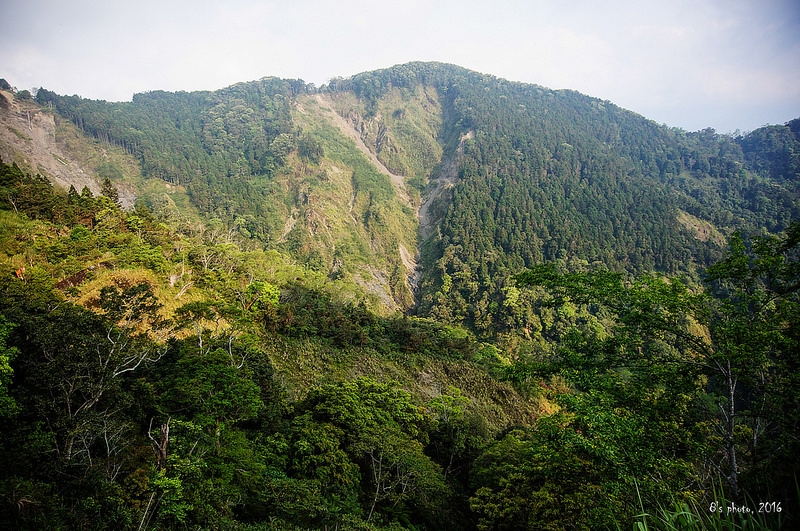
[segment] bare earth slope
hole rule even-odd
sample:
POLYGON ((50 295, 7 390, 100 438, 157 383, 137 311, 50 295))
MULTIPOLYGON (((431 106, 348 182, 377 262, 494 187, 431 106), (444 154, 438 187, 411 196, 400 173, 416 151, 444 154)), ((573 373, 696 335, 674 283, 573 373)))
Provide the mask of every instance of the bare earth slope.
MULTIPOLYGON (((16 99, 12 92, 0 91, 0 159, 7 164, 15 163, 28 172, 45 176, 54 184, 67 189, 71 185, 80 192, 85 185, 97 196, 100 192, 100 180, 95 171, 77 158, 70 150, 65 140, 75 133, 71 124, 57 124, 54 115, 41 109, 35 102, 16 99)), ((128 208, 132 206, 136 196, 130 187, 116 184, 123 207, 128 208)))
MULTIPOLYGON (((359 133, 348 120, 343 117, 336 111, 333 100, 328 94, 314 94, 313 98, 324 112, 325 118, 347 138, 353 141, 359 150, 381 174, 388 176, 395 190, 403 205, 413 209, 414 205, 406 187, 404 176, 396 174, 390 171, 367 146, 359 133)), ((409 288, 414 294, 417 286, 420 274, 417 268, 417 262, 415 257, 416 251, 412 254, 404 244, 399 242, 398 247, 399 258, 406 270, 406 275, 409 288)), ((418 220, 420 210, 416 209, 418 220)), ((389 307, 395 306, 392 302, 389 307)))
POLYGON ((332 124, 336 126, 344 135, 353 140, 359 149, 381 173, 390 177, 392 183, 399 197, 409 206, 411 206, 411 201, 406 188, 404 176, 394 174, 388 169, 366 145, 358 132, 353 128, 351 124, 336 112, 333 102, 329 95, 325 94, 317 94, 313 97, 322 107, 330 112, 328 116, 332 124))

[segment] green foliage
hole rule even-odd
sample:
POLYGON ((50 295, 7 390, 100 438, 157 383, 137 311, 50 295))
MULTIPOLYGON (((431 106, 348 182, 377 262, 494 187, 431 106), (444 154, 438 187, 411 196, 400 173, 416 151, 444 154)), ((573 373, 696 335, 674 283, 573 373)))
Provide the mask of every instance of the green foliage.
POLYGON ((17 212, 22 211, 34 219, 54 214, 54 195, 52 191, 52 187, 47 179, 39 175, 32 177, 26 174, 14 164, 10 166, 2 163, 0 170, 0 204, 5 209, 12 209, 17 212))
POLYGON ((689 490, 681 494, 690 497, 700 492, 693 467, 705 454, 702 410, 697 403, 701 391, 696 372, 676 365, 648 359, 663 350, 658 344, 641 344, 621 335, 602 339, 586 336, 576 330, 564 336, 554 352, 521 360, 508 369, 516 382, 530 381, 532 388, 527 392, 539 395, 555 406, 537 420, 533 430, 508 434, 475 461, 475 493, 470 502, 485 529, 512 528, 516 525, 548 525, 554 528, 600 528, 613 521, 626 521, 632 518, 637 506, 635 482, 639 482, 643 498, 649 506, 673 492, 689 490), (502 459, 505 454, 520 456, 509 460, 502 459))
POLYGON ((298 414, 306 416, 306 422, 328 424, 340 430, 339 444, 360 470, 360 480, 363 484, 361 502, 368 521, 380 514, 402 520, 412 521, 421 517, 429 519, 435 517, 437 500, 442 500, 446 488, 440 471, 423 452, 425 442, 424 433, 424 417, 407 392, 389 385, 362 378, 352 382, 312 389, 304 401, 298 405, 298 414))
MULTIPOLYGON (((795 221, 783 238, 755 238, 750 249, 738 234, 731 238, 729 256, 708 269, 708 280, 715 289, 715 298, 697 288, 691 290, 681 282, 645 275, 628 284, 621 275, 602 271, 561 275, 550 266, 540 266, 516 277, 521 284, 543 285, 559 297, 583 303, 599 302, 615 312, 617 323, 610 338, 589 349, 578 344, 578 357, 561 353, 549 370, 583 367, 582 373, 570 375, 570 381, 587 390, 607 389, 606 378, 623 376, 645 382, 644 396, 626 398, 623 404, 650 419, 650 427, 672 416, 660 407, 651 410, 647 396, 652 393, 681 413, 675 421, 696 419, 682 429, 687 434, 711 428, 716 436, 706 436, 706 447, 699 456, 724 480, 729 497, 739 503, 745 493, 758 498, 777 493, 784 499, 791 500, 792 477, 796 474, 796 459, 783 455, 779 464, 768 459, 754 459, 754 455, 770 455, 778 449, 771 441, 783 438, 790 429, 781 403, 788 398, 777 388, 795 377, 786 361, 796 357, 797 342, 795 334, 798 306, 797 225, 795 221), (705 415, 716 420, 708 426, 697 416, 710 403, 705 415), (664 392, 668 381, 673 388, 682 381, 678 394, 664 392), (762 439, 766 425, 771 436, 762 439)), ((682 447, 691 448, 690 439, 670 430, 659 434, 661 441, 678 435, 682 447)), ((580 411, 575 401, 568 402, 569 410, 580 411)), ((613 392, 613 404, 625 396, 613 392)), ((635 389, 628 383, 624 389, 635 389)))
POLYGON ((105 177, 101 185, 101 195, 110 199, 113 203, 118 204, 119 202, 119 197, 118 192, 111 182, 109 178, 105 177))
POLYGON ((800 118, 791 121, 784 125, 776 125, 763 127, 743 137, 737 139, 742 148, 746 160, 757 173, 780 182, 794 179, 800 172, 800 126, 800 118))
POLYGON ((0 315, 0 417, 12 417, 16 411, 16 404, 13 398, 9 394, 9 384, 11 383, 13 375, 13 370, 11 363, 18 353, 17 348, 7 346, 8 337, 13 329, 13 325, 6 320, 4 316, 0 315))
POLYGON ((193 422, 218 430, 221 424, 232 424, 253 418, 260 408, 259 389, 249 378, 240 376, 239 369, 231 365, 230 354, 220 349, 204 353, 181 357, 175 370, 176 376, 165 388, 166 400, 171 403, 171 408, 193 419, 193 422))
POLYGON ((679 530, 692 531, 731 530, 766 531, 789 528, 790 518, 786 518, 786 512, 781 502, 757 502, 749 498, 743 503, 727 499, 721 489, 713 488, 708 502, 694 503, 672 499, 668 502, 659 504, 657 509, 651 512, 643 512, 635 517, 633 530, 645 530, 649 529, 669 531, 679 530))
POLYGON ((308 134, 304 134, 298 141, 298 154, 303 160, 317 164, 321 161, 324 151, 323 147, 320 141, 308 134))
MULTIPOLYGON (((69 118, 84 131, 103 141, 119 145, 139 159, 145 176, 159 178, 171 183, 186 187, 193 201, 202 212, 220 215, 231 222, 238 215, 250 214, 258 216, 264 212, 265 190, 253 186, 250 177, 254 175, 271 175, 284 162, 289 151, 294 150, 289 102, 297 90, 304 90, 297 83, 270 78, 265 78, 257 82, 236 85, 217 92, 177 93, 155 92, 136 95, 130 103, 111 103, 57 95, 47 90, 40 91, 36 98, 42 103, 52 102, 60 114, 69 118)), ((102 178, 114 180, 118 170, 112 165, 100 165, 99 172, 102 178)))
POLYGON ((781 443, 796 424, 797 397, 785 394, 784 389, 795 384, 798 346, 798 317, 800 313, 800 261, 798 257, 800 222, 794 221, 783 237, 755 238, 748 243, 735 233, 731 239, 727 257, 707 270, 707 280, 721 301, 713 310, 709 318, 709 331, 721 363, 727 363, 728 380, 728 418, 739 415, 735 422, 730 422, 726 441, 730 460, 735 459, 734 450, 739 451, 738 462, 748 483, 753 483, 752 494, 776 493, 788 500, 793 499, 795 477, 800 469, 796 457, 795 443, 781 443), (767 440, 760 439, 761 422, 769 426, 767 440), (784 448, 791 453, 783 454, 784 448), (737 412, 734 407, 743 409, 737 412))
POLYGON ((475 493, 470 500, 470 506, 478 517, 477 529, 513 529, 538 527, 544 529, 592 529, 610 520, 610 501, 600 488, 600 479, 606 471, 604 465, 591 457, 582 438, 573 431, 542 422, 534 432, 512 431, 493 444, 476 460, 473 478, 475 493))
MULTIPOLYGON (((84 197, 96 208, 91 227, 78 223, 54 230, 52 223, 3 211, 9 222, 2 231, 4 260, 21 256, 40 265, 27 267, 23 277, 3 276, 0 312, 16 327, 6 327, 9 364, 9 398, 17 404, 15 417, 0 419, 5 433, 1 464, 9 477, 0 484, 4 499, 19 500, 18 505, 3 505, 4 514, 20 528, 113 526, 122 528, 260 524, 276 517, 312 528, 329 524, 367 529, 446 525, 449 490, 441 469, 426 453, 432 422, 405 390, 369 379, 318 388, 290 408, 283 400, 284 387, 263 348, 285 337, 329 341, 328 352, 346 348, 350 357, 357 347, 413 365, 429 356, 465 360, 472 350, 470 335, 423 320, 373 315, 364 304, 347 302, 321 289, 319 281, 274 252, 244 251, 227 239, 222 223, 212 223, 200 237, 162 228, 145 209, 126 215, 106 198, 84 197), (24 248, 8 233, 38 235, 36 245, 24 248), (184 297, 192 283, 200 287, 178 303, 172 299, 184 297), (144 251, 158 259, 133 259, 144 251), (167 285, 165 271, 172 272, 174 287, 167 285), (57 283, 62 271, 74 271, 57 283)), ((466 495, 461 496, 460 522, 467 522, 466 495)), ((287 342, 290 356, 300 356, 299 343, 287 342)))

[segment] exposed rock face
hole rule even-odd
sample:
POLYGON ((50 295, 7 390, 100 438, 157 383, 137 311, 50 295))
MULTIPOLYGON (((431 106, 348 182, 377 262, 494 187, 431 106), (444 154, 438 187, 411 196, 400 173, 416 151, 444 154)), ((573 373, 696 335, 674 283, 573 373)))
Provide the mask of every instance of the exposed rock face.
MULTIPOLYGON (((100 194, 100 180, 92 169, 85 167, 67 152, 63 144, 57 136, 57 129, 54 115, 41 109, 35 102, 16 99, 11 92, 0 90, 0 159, 7 164, 15 163, 22 168, 34 174, 38 173, 46 177, 54 184, 67 189, 72 185, 79 191, 86 185, 95 196, 100 194)), ((127 186, 118 186, 119 199, 124 208, 131 208, 137 195, 127 186)))

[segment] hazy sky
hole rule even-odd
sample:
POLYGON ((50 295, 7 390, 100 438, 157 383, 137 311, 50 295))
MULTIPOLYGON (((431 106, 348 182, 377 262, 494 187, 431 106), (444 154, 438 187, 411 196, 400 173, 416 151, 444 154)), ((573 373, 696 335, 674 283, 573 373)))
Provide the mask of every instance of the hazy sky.
POLYGON ((613 102, 661 123, 691 130, 713 127, 720 132, 749 131, 767 123, 783 123, 800 115, 800 0, 619 1, 469 0, 367 0, 229 0, 221 1, 119 0, 0 0, 0 75, 19 88, 45 87, 58 93, 115 101, 129 100, 136 91, 214 89, 267 76, 302 79, 320 85, 337 76, 345 76, 416 60, 448 62, 511 80, 575 90, 613 102))

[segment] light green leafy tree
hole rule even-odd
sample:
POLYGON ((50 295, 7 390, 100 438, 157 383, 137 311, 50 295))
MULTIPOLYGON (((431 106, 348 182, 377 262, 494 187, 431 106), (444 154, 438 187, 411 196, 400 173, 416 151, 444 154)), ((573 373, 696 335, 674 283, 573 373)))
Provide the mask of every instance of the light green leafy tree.
MULTIPOLYGON (((311 390, 298 409, 307 423, 331 426, 330 428, 314 428, 312 432, 323 432, 335 437, 351 461, 358 467, 361 487, 359 496, 366 521, 373 520, 379 514, 385 519, 407 522, 434 517, 438 507, 447 499, 447 488, 440 468, 423 452, 427 439, 425 430, 427 421, 419 407, 413 404, 409 393, 392 385, 380 383, 368 378, 360 378, 355 381, 319 387, 311 390)), ((350 471, 337 481, 344 486, 350 483, 350 471)))
MULTIPOLYGON (((762 436, 776 420, 765 406, 775 391, 774 382, 785 379, 788 360, 796 359, 800 280, 797 256, 800 239, 800 223, 794 222, 783 237, 756 237, 748 244, 738 233, 732 236, 727 257, 708 269, 707 276, 714 293, 691 287, 679 280, 645 274, 629 282, 620 274, 605 271, 559 274, 552 265, 538 266, 516 277, 519 285, 538 285, 547 288, 558 300, 567 298, 576 303, 600 303, 616 314, 615 339, 620 345, 618 364, 629 364, 635 361, 694 370, 707 379, 714 427, 721 442, 718 455, 705 463, 724 478, 732 496, 737 499, 741 494, 739 477, 744 467, 738 455, 743 444, 751 455, 765 443, 762 436), (751 441, 741 441, 743 434, 751 441)), ((751 461, 749 468, 761 466, 751 461)))

